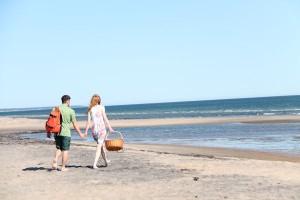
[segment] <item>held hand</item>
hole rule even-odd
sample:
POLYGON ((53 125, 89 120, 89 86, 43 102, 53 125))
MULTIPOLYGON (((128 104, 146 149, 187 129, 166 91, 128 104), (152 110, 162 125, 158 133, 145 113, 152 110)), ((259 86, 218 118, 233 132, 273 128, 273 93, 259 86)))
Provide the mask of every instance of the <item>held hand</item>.
POLYGON ((110 132, 114 132, 114 131, 111 127, 110 132))
POLYGON ((87 130, 84 134, 85 136, 84 137, 86 138, 88 134, 88 132, 87 130))
POLYGON ((86 139, 86 136, 88 136, 84 134, 80 134, 80 136, 82 139, 86 139))

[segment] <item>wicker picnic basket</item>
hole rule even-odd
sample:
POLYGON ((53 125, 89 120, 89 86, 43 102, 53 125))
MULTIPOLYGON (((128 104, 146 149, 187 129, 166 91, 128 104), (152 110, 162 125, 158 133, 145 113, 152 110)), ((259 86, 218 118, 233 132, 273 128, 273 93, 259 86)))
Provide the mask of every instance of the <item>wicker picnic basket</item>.
POLYGON ((124 142, 123 137, 121 133, 122 132, 115 131, 113 132, 109 132, 106 137, 105 140, 105 145, 107 150, 110 151, 118 151, 123 149, 123 146, 124 142), (108 139, 108 136, 112 134, 119 134, 120 138, 116 139, 108 139))

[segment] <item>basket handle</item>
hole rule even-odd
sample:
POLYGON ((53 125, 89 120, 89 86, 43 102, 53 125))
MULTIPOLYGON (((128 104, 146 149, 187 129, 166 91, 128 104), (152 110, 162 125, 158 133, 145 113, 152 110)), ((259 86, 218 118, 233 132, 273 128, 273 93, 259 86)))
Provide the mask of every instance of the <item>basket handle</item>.
POLYGON ((105 138, 106 141, 107 139, 110 134, 114 134, 115 133, 120 135, 121 139, 123 139, 123 137, 121 133, 122 132, 116 131, 112 132, 108 132, 105 138))

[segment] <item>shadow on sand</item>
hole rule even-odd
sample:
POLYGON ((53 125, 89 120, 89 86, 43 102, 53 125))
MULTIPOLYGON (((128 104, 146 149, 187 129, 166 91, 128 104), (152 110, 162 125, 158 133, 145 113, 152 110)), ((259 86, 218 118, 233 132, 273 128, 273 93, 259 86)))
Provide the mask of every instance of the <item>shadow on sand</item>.
MULTIPOLYGON (((60 169, 58 169, 60 168, 56 169, 41 167, 28 167, 21 170, 24 171, 60 171, 60 169)), ((80 168, 84 168, 93 169, 92 166, 85 166, 77 165, 79 166, 75 165, 68 165, 67 168, 76 168, 76 169, 80 168)), ((103 165, 98 165, 97 167, 101 168, 105 168, 107 166, 103 165)))
POLYGON ((51 168, 37 167, 30 167, 22 169, 22 171, 42 171, 42 170, 46 171, 50 171, 55 170, 51 168))

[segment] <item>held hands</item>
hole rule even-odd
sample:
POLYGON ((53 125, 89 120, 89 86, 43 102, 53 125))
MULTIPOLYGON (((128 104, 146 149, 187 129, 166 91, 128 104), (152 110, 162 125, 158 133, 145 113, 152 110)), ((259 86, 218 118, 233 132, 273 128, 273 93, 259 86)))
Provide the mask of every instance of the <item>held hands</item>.
POLYGON ((82 139, 86 139, 87 135, 88 134, 82 134, 81 132, 80 136, 82 139))

